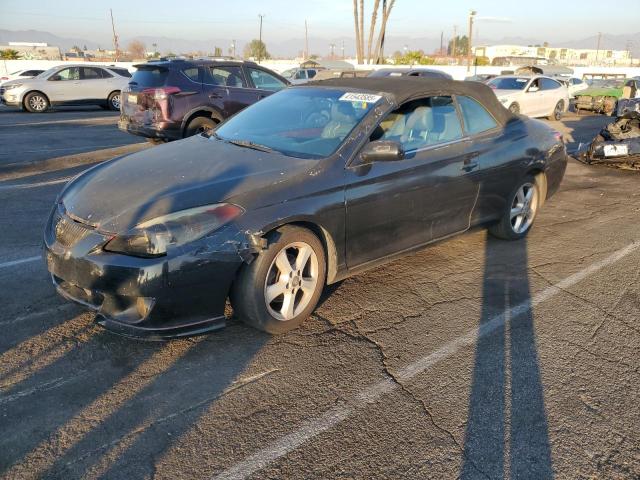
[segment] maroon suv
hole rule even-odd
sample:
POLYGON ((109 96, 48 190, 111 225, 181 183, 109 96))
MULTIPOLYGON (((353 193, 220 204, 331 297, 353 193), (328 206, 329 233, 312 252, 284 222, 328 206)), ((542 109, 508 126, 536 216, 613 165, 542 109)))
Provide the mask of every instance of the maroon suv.
POLYGON ((261 99, 287 86, 289 82, 278 74, 253 62, 214 60, 187 60, 175 59, 137 65, 127 89, 122 92, 121 117, 118 125, 121 130, 157 141, 175 140, 211 130, 223 120, 261 99))

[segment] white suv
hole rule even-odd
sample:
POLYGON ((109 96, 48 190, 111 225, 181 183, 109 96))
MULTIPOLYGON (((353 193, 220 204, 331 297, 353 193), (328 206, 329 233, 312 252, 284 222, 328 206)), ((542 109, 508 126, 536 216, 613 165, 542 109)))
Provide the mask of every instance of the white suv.
POLYGON ((559 120, 569 107, 569 93, 567 87, 553 78, 537 75, 525 76, 499 76, 492 79, 486 84, 493 89, 500 102, 513 113, 520 113, 532 117, 547 117, 551 120, 559 120))
POLYGON ((120 92, 128 83, 130 75, 127 69, 118 67, 80 64, 82 65, 66 65, 54 67, 33 78, 8 81, 0 87, 0 102, 7 105, 19 107, 30 112, 43 112, 53 105, 82 105, 91 104, 114 110, 120 110, 120 92))

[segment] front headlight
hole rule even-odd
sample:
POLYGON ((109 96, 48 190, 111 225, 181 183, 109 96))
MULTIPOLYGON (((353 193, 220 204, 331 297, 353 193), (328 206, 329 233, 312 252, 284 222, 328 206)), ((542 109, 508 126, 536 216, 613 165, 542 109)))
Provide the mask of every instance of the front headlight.
POLYGON ((231 204, 222 203, 185 210, 154 218, 140 224, 125 234, 117 235, 110 240, 103 248, 107 251, 142 257, 155 257, 165 255, 169 247, 183 245, 203 237, 224 225, 244 212, 241 207, 231 204))
POLYGON ((502 104, 507 104, 509 101, 509 99, 507 98, 501 98, 499 99, 502 104))
POLYGON ((17 83, 19 84, 5 84, 4 86, 5 90, 8 90, 20 87, 24 84, 17 83))

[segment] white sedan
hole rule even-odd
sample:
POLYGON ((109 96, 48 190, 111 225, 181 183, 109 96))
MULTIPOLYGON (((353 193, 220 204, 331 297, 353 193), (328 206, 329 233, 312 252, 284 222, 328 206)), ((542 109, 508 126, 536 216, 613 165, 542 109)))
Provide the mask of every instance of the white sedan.
POLYGON ((6 75, 0 76, 0 86, 5 82, 12 80, 17 80, 35 77, 45 71, 42 69, 28 69, 26 70, 20 70, 6 75))
POLYGON ((567 87, 553 78, 538 75, 530 76, 501 76, 493 78, 488 83, 502 104, 514 113, 520 113, 534 118, 539 117, 546 117, 552 120, 559 120, 569 107, 569 93, 567 87))

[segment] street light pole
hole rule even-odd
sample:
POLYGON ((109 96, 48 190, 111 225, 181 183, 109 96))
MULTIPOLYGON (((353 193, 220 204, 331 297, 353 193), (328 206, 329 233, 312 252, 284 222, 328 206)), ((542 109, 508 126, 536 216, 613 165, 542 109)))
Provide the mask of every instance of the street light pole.
POLYGON ((467 72, 471 71, 470 70, 471 64, 472 46, 473 24, 474 18, 477 12, 472 9, 469 14, 468 34, 467 57, 467 72))

